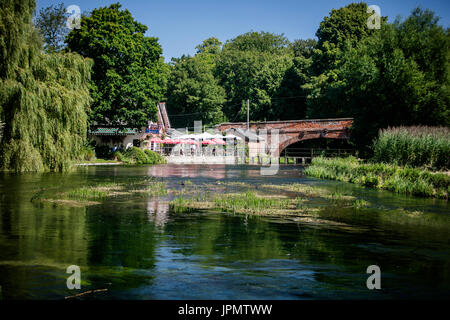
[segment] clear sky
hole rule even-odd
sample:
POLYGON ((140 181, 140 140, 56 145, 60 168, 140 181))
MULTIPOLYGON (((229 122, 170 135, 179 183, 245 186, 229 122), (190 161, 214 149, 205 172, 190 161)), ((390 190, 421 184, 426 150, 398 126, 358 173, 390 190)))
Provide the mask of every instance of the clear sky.
MULTIPOLYGON (((166 62, 170 61, 171 57, 179 57, 183 54, 195 55, 195 46, 199 44, 205 39, 214 36, 223 42, 245 32, 252 31, 262 31, 283 34, 291 41, 298 39, 314 38, 317 29, 324 16, 328 15, 332 8, 339 8, 357 0, 262 0, 124 0, 120 1, 90 0, 36 0, 38 9, 63 2, 66 6, 73 5, 78 5, 82 12, 119 2, 130 11, 136 20, 148 26, 147 35, 158 37, 163 48, 163 52, 166 62)), ((441 18, 440 23, 446 28, 450 27, 450 0, 368 0, 368 5, 379 5, 382 17, 387 15, 391 23, 397 15, 404 17, 408 16, 413 8, 418 5, 432 10, 441 18)))

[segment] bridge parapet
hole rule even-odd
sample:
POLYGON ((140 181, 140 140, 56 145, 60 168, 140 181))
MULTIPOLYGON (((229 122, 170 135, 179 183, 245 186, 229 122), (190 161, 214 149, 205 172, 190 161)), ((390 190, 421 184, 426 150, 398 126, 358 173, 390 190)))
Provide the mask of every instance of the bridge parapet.
MULTIPOLYGON (((271 143, 271 130, 278 130, 279 136, 277 140, 279 145, 274 155, 279 155, 283 149, 290 145, 299 141, 318 138, 339 139, 350 139, 350 130, 353 124, 353 118, 336 118, 334 119, 317 119, 297 120, 277 121, 255 122, 249 123, 249 129, 257 134, 259 134, 262 129, 266 132, 268 138, 265 143, 271 143)), ((222 132, 232 129, 238 129, 247 130, 247 122, 238 122, 236 123, 223 123, 216 126, 216 128, 222 132)))
MULTIPOLYGON (((351 128, 353 122, 353 118, 339 118, 335 119, 318 119, 296 120, 277 121, 255 122, 251 122, 249 126, 251 130, 272 129, 288 129, 300 131, 307 131, 313 129, 328 129, 347 128, 351 128)), ((235 123, 223 123, 216 126, 216 128, 222 132, 229 129, 234 128, 247 129, 247 122, 237 122, 235 123)))

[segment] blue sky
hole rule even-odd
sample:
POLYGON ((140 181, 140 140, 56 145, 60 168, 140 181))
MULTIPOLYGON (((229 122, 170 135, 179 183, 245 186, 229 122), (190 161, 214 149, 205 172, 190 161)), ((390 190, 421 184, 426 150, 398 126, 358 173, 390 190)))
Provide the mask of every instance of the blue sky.
MULTIPOLYGON (((318 27, 324 16, 328 15, 332 8, 339 8, 357 0, 277 0, 224 0, 220 1, 214 0, 124 0, 120 1, 84 0, 37 0, 37 9, 62 2, 66 5, 78 5, 83 13, 97 7, 107 6, 112 3, 121 2, 122 8, 126 8, 131 12, 135 19, 149 27, 147 35, 158 37, 163 48, 163 52, 166 62, 170 61, 171 57, 179 57, 183 54, 194 54, 196 45, 200 44, 203 40, 213 36, 218 38, 223 42, 245 32, 252 31, 263 31, 284 34, 289 40, 313 38, 318 27)), ((368 5, 378 5, 381 10, 381 16, 389 16, 389 21, 393 21, 397 15, 407 16, 416 5, 433 10, 441 18, 440 22, 445 28, 450 27, 450 1, 446 0, 368 0, 368 5)))

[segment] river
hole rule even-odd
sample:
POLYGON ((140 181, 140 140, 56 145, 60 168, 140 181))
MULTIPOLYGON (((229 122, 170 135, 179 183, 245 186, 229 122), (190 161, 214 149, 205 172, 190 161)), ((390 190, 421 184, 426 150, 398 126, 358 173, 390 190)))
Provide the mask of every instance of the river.
POLYGON ((434 232, 424 226, 380 223, 375 220, 355 219, 355 223, 338 224, 328 223, 306 223, 290 218, 246 216, 204 210, 192 213, 176 214, 170 212, 168 202, 173 196, 125 198, 115 198, 99 205, 84 207, 68 207, 35 204, 29 200, 40 190, 61 190, 94 182, 109 181, 117 177, 157 177, 166 182, 169 188, 179 189, 202 184, 232 181, 245 182, 253 185, 303 183, 347 192, 368 201, 373 208, 367 214, 388 208, 425 211, 438 215, 449 215, 449 204, 443 200, 414 198, 340 182, 319 180, 305 177, 300 167, 282 166, 275 176, 261 176, 258 167, 226 165, 172 165, 154 166, 95 166, 80 169, 72 173, 22 174, 0 174, 0 297, 4 299, 58 299, 92 289, 108 289, 85 297, 95 299, 422 299, 448 299, 450 295, 450 235, 446 232, 434 232), (68 290, 66 268, 76 264, 81 270, 81 291, 68 290), (366 268, 375 264, 381 269, 381 290, 368 290, 366 268))

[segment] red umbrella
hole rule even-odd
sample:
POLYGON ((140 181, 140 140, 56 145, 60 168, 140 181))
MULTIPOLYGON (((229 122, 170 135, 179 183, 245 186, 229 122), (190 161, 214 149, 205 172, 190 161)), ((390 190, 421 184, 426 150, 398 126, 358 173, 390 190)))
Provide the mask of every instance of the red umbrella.
POLYGON ((205 145, 209 145, 216 144, 214 141, 210 140, 206 140, 202 141, 202 144, 205 145))
POLYGON ((181 143, 189 144, 193 145, 192 144, 198 145, 198 142, 192 139, 186 139, 188 140, 182 140, 184 141, 181 143))
POLYGON ((163 143, 163 140, 159 139, 161 138, 156 137, 151 139, 150 138, 150 142, 157 143, 163 143))
POLYGON ((212 141, 213 141, 217 144, 222 145, 226 145, 226 142, 224 140, 220 139, 212 139, 212 141))
POLYGON ((165 139, 161 141, 161 143, 168 144, 175 144, 175 141, 169 138, 165 138, 165 139))

